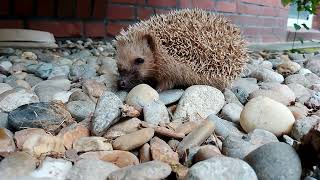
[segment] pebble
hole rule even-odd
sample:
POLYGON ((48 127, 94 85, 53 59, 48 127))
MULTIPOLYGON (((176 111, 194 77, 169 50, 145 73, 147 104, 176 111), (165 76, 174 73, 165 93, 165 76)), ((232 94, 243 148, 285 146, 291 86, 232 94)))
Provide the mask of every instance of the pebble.
POLYGON ((271 70, 264 68, 260 68, 256 70, 257 71, 252 72, 250 76, 255 78, 259 81, 268 82, 275 82, 282 83, 284 81, 284 77, 282 75, 275 72, 271 70))
POLYGON ((67 65, 63 65, 59 66, 53 66, 52 70, 53 71, 49 74, 48 79, 56 78, 54 77, 59 77, 68 78, 69 73, 70 71, 70 67, 67 65))
POLYGON ((273 142, 264 145, 253 151, 245 157, 245 161, 254 169, 259 179, 260 180, 277 180, 281 179, 299 180, 301 176, 302 171, 301 164, 299 157, 295 150, 289 145, 281 142, 273 142))
POLYGON ((67 110, 69 111, 73 118, 74 118, 79 122, 89 117, 90 114, 94 113, 96 105, 91 101, 70 101, 72 102, 68 102, 66 105, 67 110))
POLYGON ((304 105, 298 102, 293 106, 290 106, 288 107, 294 116, 296 120, 298 120, 307 116, 309 112, 309 109, 304 105))
POLYGON ((87 101, 92 102, 92 101, 88 95, 80 90, 77 90, 73 92, 69 97, 69 102, 74 101, 87 101))
POLYGON ((72 163, 63 159, 55 159, 47 156, 37 169, 30 174, 31 177, 38 178, 50 178, 58 180, 65 180, 67 175, 69 171, 72 167, 72 163))
POLYGON ((271 90, 275 91, 279 93, 283 96, 286 97, 289 102, 294 102, 296 98, 296 97, 293 91, 286 85, 278 83, 266 83, 262 82, 264 83, 260 83, 260 88, 262 89, 271 90))
POLYGON ((12 65, 13 64, 9 61, 1 61, 0 64, 0 68, 1 66, 4 70, 9 71, 11 69, 12 65))
POLYGON ((128 94, 128 92, 124 91, 117 91, 115 94, 123 101, 121 102, 125 102, 126 98, 128 94))
POLYGON ((117 166, 111 163, 102 161, 98 159, 83 159, 78 161, 77 161, 70 171, 69 172, 67 176, 67 179, 74 180, 90 180, 88 179, 97 180, 106 180, 109 174, 119 169, 117 166))
POLYGON ((187 175, 187 179, 190 180, 214 179, 218 179, 239 180, 258 180, 257 175, 256 175, 254 170, 245 162, 239 159, 232 158, 228 157, 218 156, 216 156, 209 159, 197 163, 190 168, 187 175))
POLYGON ((0 94, 1 94, 5 92, 14 89, 8 84, 4 83, 0 83, 0 94))
POLYGON ((150 128, 145 128, 135 132, 121 136, 114 140, 113 144, 112 144, 114 149, 121 150, 125 150, 129 151, 139 147, 141 146, 150 140, 154 135, 154 129, 150 128))
POLYGON ((16 148, 15 142, 14 142, 13 138, 13 134, 9 130, 4 128, 0 128, 0 154, 1 156, 5 156, 9 154, 10 153, 15 152, 16 148))
POLYGON ((309 73, 309 74, 304 75, 308 81, 309 81, 311 85, 314 84, 320 84, 320 79, 317 75, 313 73, 309 73))
POLYGON ((200 146, 200 147, 196 154, 195 154, 193 158, 193 162, 195 163, 209 159, 216 156, 221 156, 221 152, 220 152, 219 148, 213 145, 203 145, 205 146, 200 146))
POLYGON ((319 76, 320 76, 320 67, 319 58, 314 58, 308 61, 306 61, 305 66, 306 69, 308 69, 319 76))
POLYGON ((223 118, 230 121, 235 123, 239 123, 240 119, 240 115, 243 108, 243 107, 235 103, 228 103, 230 104, 226 104, 222 109, 221 114, 223 118))
POLYGON ((170 89, 172 90, 167 90, 160 93, 159 96, 160 101, 164 103, 166 105, 168 105, 178 101, 180 99, 184 92, 184 90, 180 89, 170 89))
POLYGON ((82 122, 80 123, 74 123, 66 127, 62 128, 57 136, 61 138, 62 138, 64 146, 67 148, 65 149, 71 149, 74 142, 83 137, 88 137, 90 136, 90 132, 86 124, 82 122))
POLYGON ((259 86, 257 84, 257 79, 253 78, 238 78, 237 80, 233 82, 231 87, 239 87, 244 90, 248 93, 250 94, 252 92, 259 89, 259 86))
POLYGON ((270 132, 267 131, 262 129, 256 129, 251 132, 241 137, 235 136, 228 136, 223 142, 223 148, 222 150, 224 155, 235 158, 243 159, 244 157, 254 150, 263 145, 272 142, 278 142, 278 140, 276 136, 270 132))
POLYGON ((23 105, 29 104, 31 103, 35 103, 39 102, 39 99, 35 94, 28 90, 22 89, 13 89, 0 94, 0 108, 2 111, 9 112, 14 110, 23 105))
POLYGON ((35 71, 35 73, 34 74, 39 77, 43 79, 47 79, 52 72, 53 70, 53 65, 50 63, 44 63, 40 65, 39 65, 35 71))
POLYGON ((157 137, 155 137, 150 140, 150 148, 153 160, 156 160, 164 162, 168 164, 174 164, 179 163, 179 160, 178 153, 174 152, 171 148, 166 142, 161 139, 157 137))
POLYGON ((288 84, 295 83, 303 85, 305 87, 310 87, 311 85, 307 78, 305 76, 298 74, 294 74, 292 75, 291 75, 287 77, 286 76, 285 83, 286 84, 288 84))
POLYGON ((204 120, 199 127, 195 129, 186 136, 179 144, 177 148, 177 151, 179 155, 179 157, 182 157, 186 150, 192 147, 198 146, 202 144, 214 131, 215 125, 212 121, 208 120, 204 120))
POLYGON ((16 143, 16 145, 18 149, 18 150, 22 150, 24 142, 32 136, 35 135, 47 135, 47 134, 43 129, 37 128, 26 128, 28 129, 19 130, 21 131, 16 131, 14 135, 14 139, 16 143))
POLYGON ((78 152, 98 151, 106 151, 113 150, 112 145, 106 141, 108 140, 102 137, 97 137, 92 136, 88 137, 81 137, 73 142, 73 149, 77 151, 78 152))
POLYGON ((22 150, 31 154, 35 156, 35 157, 39 157, 44 154, 59 154, 61 155, 65 153, 65 150, 62 139, 59 138, 51 135, 45 135, 35 134, 26 139, 26 140, 23 145, 22 150))
POLYGON ((179 133, 171 129, 169 129, 165 127, 155 127, 157 128, 153 128, 155 129, 155 133, 160 136, 169 137, 169 138, 182 139, 185 137, 185 134, 180 132, 179 133))
POLYGON ((92 133, 98 136, 99 136, 105 133, 110 126, 118 121, 121 113, 120 108, 123 104, 121 100, 113 93, 108 91, 106 91, 100 98, 96 106, 93 119, 92 122, 92 133))
POLYGON ((8 129, 9 128, 8 119, 8 114, 6 113, 0 112, 0 128, 7 128, 8 129))
POLYGON ((277 72, 285 76, 293 74, 297 72, 301 69, 301 67, 298 63, 288 60, 287 61, 283 61, 283 63, 281 63, 281 64, 277 66, 277 72))
POLYGON ((169 123, 170 121, 169 115, 166 107, 164 103, 160 101, 154 101, 149 104, 145 106, 144 105, 143 111, 144 117, 144 121, 145 121, 152 124, 157 125, 160 123, 169 123))
POLYGON ((98 82, 95 80, 86 80, 82 85, 83 92, 89 95, 89 96, 98 98, 102 96, 103 94, 107 89, 107 88, 103 83, 99 82, 98 82))
POLYGON ((92 159, 94 158, 99 159, 103 161, 112 163, 121 168, 128 166, 136 165, 139 164, 139 160, 138 159, 133 153, 126 151, 116 150, 112 150, 114 151, 104 151, 90 152, 84 153, 80 155, 80 158, 88 159, 92 159))
POLYGON ((214 130, 215 134, 216 134, 222 137, 223 138, 225 138, 229 136, 241 136, 244 134, 238 130, 238 126, 236 124, 226 120, 222 119, 217 116, 213 114, 206 119, 210 121, 214 124, 214 130))
POLYGON ((310 130, 314 128, 313 127, 317 124, 320 123, 320 118, 318 116, 312 115, 313 116, 303 118, 296 121, 295 122, 292 129, 291 134, 295 139, 300 141, 303 137, 303 136, 307 135, 310 130))
POLYGON ((51 101, 53 102, 45 103, 47 102, 34 103, 21 106, 13 111, 10 112, 8 118, 10 126, 18 130, 28 127, 35 128, 42 128, 49 131, 54 131, 58 128, 64 123, 68 123, 72 121, 72 118, 70 114, 62 103, 51 101))
POLYGON ((43 86, 49 86, 56 87, 56 88, 61 90, 68 91, 70 89, 71 85, 71 81, 70 81, 67 79, 56 79, 52 80, 54 79, 50 80, 42 81, 41 82, 33 86, 33 90, 34 89, 38 86, 42 85, 43 86))
POLYGON ((31 60, 37 60, 37 55, 35 53, 26 51, 27 52, 22 53, 21 57, 24 59, 31 60))
POLYGON ((215 88, 210 86, 202 85, 195 85, 186 89, 178 104, 176 111, 175 111, 173 119, 182 121, 187 118, 192 121, 200 121, 206 118, 211 114, 216 114, 221 110, 224 105, 225 100, 223 95, 222 92, 215 88))
POLYGON ((143 163, 142 163, 138 165, 128 167, 119 169, 119 170, 113 172, 108 176, 108 180, 128 179, 141 179, 143 176, 143 179, 163 179, 167 178, 170 174, 171 172, 171 168, 168 164, 158 161, 151 161, 143 163))
POLYGON ((229 89, 225 89, 223 93, 225 98, 226 104, 233 103, 234 103, 242 107, 243 107, 243 106, 239 100, 238 99, 236 95, 229 89))
POLYGON ((63 103, 67 103, 71 94, 73 93, 69 91, 61 91, 56 93, 55 93, 52 98, 53 101, 61 101, 63 103))
POLYGON ((264 129, 273 133, 278 136, 283 134, 287 134, 291 131, 293 124, 295 120, 290 110, 284 105, 267 97, 258 96, 258 97, 251 99, 245 106, 241 114, 240 119, 240 123, 243 129, 247 132, 249 132, 257 128, 264 129))
POLYGON ((71 66, 70 73, 70 78, 73 80, 85 79, 89 79, 96 76, 96 71, 95 67, 93 67, 87 64, 82 64, 80 65, 75 65, 71 66))
POLYGON ((32 156, 25 152, 14 152, 0 162, 0 170, 1 178, 5 179, 14 178, 12 179, 16 178, 30 174, 36 167, 36 161, 32 156))
POLYGON ((32 87, 43 81, 41 78, 37 77, 32 74, 28 74, 25 79, 26 82, 32 87))
POLYGON ((136 131, 138 131, 141 123, 141 120, 140 120, 136 118, 133 118, 119 122, 114 125, 110 127, 104 135, 105 138, 110 139, 114 139, 120 136, 135 132, 136 131))
POLYGON ((141 163, 147 162, 152 160, 150 148, 150 145, 147 143, 145 143, 139 150, 139 159, 141 163))
POLYGON ((298 101, 302 103, 306 102, 311 96, 311 95, 308 89, 302 85, 300 84, 295 83, 291 83, 287 85, 294 93, 298 101))
POLYGON ((34 91, 39 98, 40 102, 49 102, 53 100, 53 98, 54 94, 55 94, 61 91, 62 90, 56 87, 52 86, 50 86, 39 85, 34 88, 34 91))
POLYGON ((313 73, 308 69, 304 68, 301 68, 298 73, 298 74, 305 75, 309 73, 313 73))
POLYGON ((249 95, 245 90, 239 87, 233 87, 231 90, 235 95, 238 99, 240 101, 241 105, 246 103, 248 99, 249 95))
POLYGON ((30 90, 31 88, 31 87, 26 81, 22 80, 17 79, 19 80, 16 81, 17 87, 19 87, 30 90))
POLYGON ((288 97, 279 92, 280 91, 271 90, 259 89, 261 90, 254 91, 254 92, 250 94, 249 99, 250 100, 259 96, 266 97, 267 97, 273 100, 283 104, 287 106, 288 105, 289 105, 293 102, 294 102, 294 98, 293 100, 288 98, 288 97))
POLYGON ((310 108, 316 108, 316 109, 320 107, 320 92, 317 92, 313 94, 310 98, 311 99, 308 99, 305 103, 306 106, 310 108))
POLYGON ((148 85, 146 84, 140 84, 133 88, 128 94, 125 101, 126 103, 127 104, 133 106, 137 109, 141 111, 143 107, 151 103, 151 102, 159 100, 159 96, 158 92, 148 85))

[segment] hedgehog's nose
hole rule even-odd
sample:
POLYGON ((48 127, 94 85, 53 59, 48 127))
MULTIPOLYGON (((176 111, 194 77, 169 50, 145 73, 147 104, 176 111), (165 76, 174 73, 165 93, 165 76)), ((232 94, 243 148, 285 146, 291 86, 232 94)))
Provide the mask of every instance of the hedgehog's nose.
POLYGON ((123 80, 119 80, 118 83, 118 87, 122 89, 126 88, 127 87, 127 83, 123 80))

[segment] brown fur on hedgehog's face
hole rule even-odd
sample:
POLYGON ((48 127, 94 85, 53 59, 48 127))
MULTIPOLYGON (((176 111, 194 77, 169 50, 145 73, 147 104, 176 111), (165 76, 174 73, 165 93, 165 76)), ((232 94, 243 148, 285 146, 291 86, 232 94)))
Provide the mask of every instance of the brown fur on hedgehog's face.
POLYGON ((122 42, 118 42, 116 47, 117 51, 116 56, 117 64, 120 77, 118 83, 118 87, 121 89, 131 89, 135 86, 151 78, 154 71, 155 65, 155 60, 153 54, 153 42, 151 36, 147 35, 143 35, 145 36, 138 37, 131 41, 122 42))

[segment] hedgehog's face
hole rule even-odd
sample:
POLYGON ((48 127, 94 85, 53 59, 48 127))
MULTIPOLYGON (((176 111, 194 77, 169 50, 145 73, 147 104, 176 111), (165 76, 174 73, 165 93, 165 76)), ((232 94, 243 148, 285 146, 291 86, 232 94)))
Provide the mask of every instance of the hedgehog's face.
POLYGON ((119 89, 131 89, 135 86, 139 84, 143 83, 151 78, 154 71, 154 66, 155 62, 154 62, 152 38, 149 36, 144 36, 130 42, 117 42, 117 50, 116 57, 118 69, 120 77, 118 84, 119 89))

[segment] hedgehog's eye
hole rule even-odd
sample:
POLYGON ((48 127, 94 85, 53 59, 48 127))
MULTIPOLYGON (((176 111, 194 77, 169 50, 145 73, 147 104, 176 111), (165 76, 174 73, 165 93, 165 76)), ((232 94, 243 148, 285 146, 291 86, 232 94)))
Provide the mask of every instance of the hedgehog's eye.
POLYGON ((140 58, 136 58, 134 62, 135 65, 139 65, 144 63, 144 59, 140 58))

